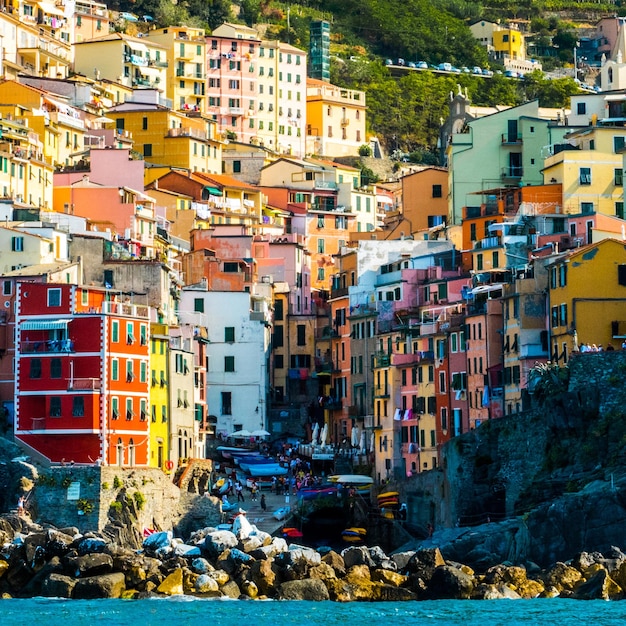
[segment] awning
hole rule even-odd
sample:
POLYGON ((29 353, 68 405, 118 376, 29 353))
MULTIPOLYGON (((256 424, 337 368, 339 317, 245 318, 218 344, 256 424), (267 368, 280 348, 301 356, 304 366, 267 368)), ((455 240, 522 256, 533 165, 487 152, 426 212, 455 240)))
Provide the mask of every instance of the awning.
POLYGON ((20 330, 66 330, 70 320, 66 319, 61 320, 57 319, 40 320, 27 320, 20 325, 20 330))
POLYGON ((58 16, 63 17, 65 16, 63 11, 50 2, 38 2, 38 5, 45 14, 54 15, 58 16))
POLYGON ((222 196, 223 194, 221 190, 215 187, 207 186, 205 188, 208 192, 211 195, 218 196, 222 196))
POLYGON ((44 96, 44 101, 53 106, 61 112, 66 114, 70 114, 71 106, 67 103, 55 99, 48 96, 44 96))
POLYGON ((147 55, 148 51, 147 45, 140 42, 136 42, 131 40, 126 40, 127 45, 130 47, 133 52, 139 52, 143 55, 147 55))

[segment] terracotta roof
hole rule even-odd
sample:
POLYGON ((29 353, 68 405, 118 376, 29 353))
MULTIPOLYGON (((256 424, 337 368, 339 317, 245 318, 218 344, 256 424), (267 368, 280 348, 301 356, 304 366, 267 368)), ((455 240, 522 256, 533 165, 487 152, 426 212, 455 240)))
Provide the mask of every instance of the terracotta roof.
POLYGON ((198 172, 192 172, 191 177, 201 182, 216 183, 223 186, 247 189, 254 191, 259 191, 258 187, 248 184, 228 175, 218 174, 210 174, 198 172))

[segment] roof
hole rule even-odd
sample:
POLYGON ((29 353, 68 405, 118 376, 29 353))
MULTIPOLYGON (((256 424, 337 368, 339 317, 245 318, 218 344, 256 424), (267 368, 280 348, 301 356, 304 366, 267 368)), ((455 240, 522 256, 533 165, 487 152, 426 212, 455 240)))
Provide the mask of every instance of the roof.
POLYGON ((335 168, 349 170, 357 172, 360 171, 359 169, 348 165, 346 165, 333 161, 312 157, 312 158, 306 160, 307 163, 313 162, 314 163, 318 163, 322 165, 335 168))
POLYGON ((77 262, 59 262, 55 263, 48 263, 36 264, 5 272, 2 274, 6 278, 14 277, 35 276, 57 272, 69 267, 75 266, 77 262))
POLYGON ((216 183, 222 186, 235 188, 246 189, 253 191, 259 191, 258 187, 249 184, 241 181, 231 176, 222 174, 209 174, 197 172, 191 172, 191 179, 216 183))
POLYGON ((283 51, 292 52, 307 55, 306 51, 305 51, 287 43, 280 43, 279 46, 280 50, 283 51))
POLYGON ((73 45, 84 45, 97 43, 101 43, 121 41, 133 43, 140 43, 155 48, 159 48, 165 50, 169 48, 146 37, 135 37, 121 33, 111 33, 103 36, 78 42, 73 45))

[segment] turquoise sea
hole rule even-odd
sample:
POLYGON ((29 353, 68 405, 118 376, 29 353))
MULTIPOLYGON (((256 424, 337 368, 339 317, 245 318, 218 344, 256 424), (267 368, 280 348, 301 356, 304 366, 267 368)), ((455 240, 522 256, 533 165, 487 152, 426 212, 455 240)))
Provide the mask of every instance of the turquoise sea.
POLYGON ((545 626, 591 625, 596 626, 624 624, 626 620, 626 601, 616 602, 562 600, 433 601, 398 603, 369 603, 299 602, 216 600, 180 598, 130 601, 112 600, 85 601, 48 599, 0 600, 2 626, 24 625, 33 626, 74 626, 100 624, 127 626, 293 626, 381 626, 385 624, 413 626, 433 625, 492 626, 512 626, 518 624, 534 624, 545 626))

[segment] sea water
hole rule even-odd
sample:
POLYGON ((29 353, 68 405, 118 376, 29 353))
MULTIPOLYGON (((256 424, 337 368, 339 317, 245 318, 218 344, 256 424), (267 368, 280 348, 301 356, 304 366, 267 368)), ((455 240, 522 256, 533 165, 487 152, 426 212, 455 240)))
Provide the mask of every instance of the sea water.
POLYGON ((626 602, 581 601, 560 599, 468 601, 415 601, 399 603, 341 603, 329 602, 208 600, 180 597, 165 599, 149 599, 132 601, 106 600, 15 599, 0 601, 1 626, 75 626, 101 624, 109 626, 369 626, 420 626, 424 625, 443 626, 451 625, 468 626, 511 626, 519 624, 549 626, 591 625, 596 626, 624 624, 626 619, 626 602))

